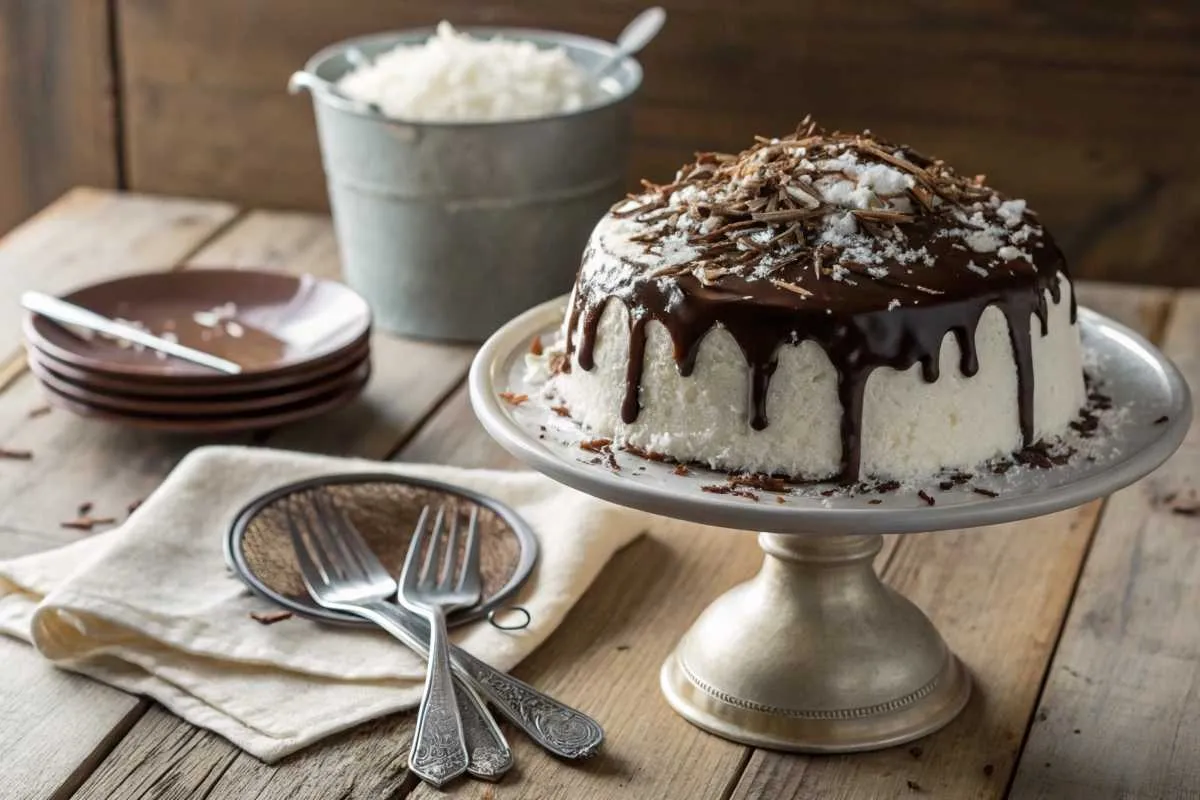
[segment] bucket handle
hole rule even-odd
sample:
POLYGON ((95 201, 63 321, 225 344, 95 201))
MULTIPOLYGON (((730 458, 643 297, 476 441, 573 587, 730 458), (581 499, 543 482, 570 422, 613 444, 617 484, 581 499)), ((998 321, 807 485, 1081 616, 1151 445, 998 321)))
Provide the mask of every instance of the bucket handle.
POLYGON ((322 95, 330 96, 350 106, 355 110, 363 113, 376 114, 382 115, 382 111, 377 104, 356 99, 351 97, 340 90, 337 85, 306 70, 298 70, 290 76, 288 83, 288 92, 293 95, 305 90, 314 95, 322 95))

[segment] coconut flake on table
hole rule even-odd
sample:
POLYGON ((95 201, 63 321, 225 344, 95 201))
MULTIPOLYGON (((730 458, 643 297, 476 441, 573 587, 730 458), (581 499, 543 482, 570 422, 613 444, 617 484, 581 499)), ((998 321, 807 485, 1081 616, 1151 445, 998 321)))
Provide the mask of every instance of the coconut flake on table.
POLYGON ((410 120, 457 122, 513 120, 572 112, 586 105, 597 91, 582 68, 570 59, 563 47, 541 48, 531 42, 501 38, 479 39, 458 31, 444 20, 430 39, 419 45, 400 45, 338 80, 339 90, 352 97, 378 106, 386 116, 410 120))

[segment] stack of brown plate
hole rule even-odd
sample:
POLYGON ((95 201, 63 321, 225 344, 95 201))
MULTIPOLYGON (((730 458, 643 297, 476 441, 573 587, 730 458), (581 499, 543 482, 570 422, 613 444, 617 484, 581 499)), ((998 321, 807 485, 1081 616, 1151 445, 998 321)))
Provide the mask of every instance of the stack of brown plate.
POLYGON ((243 371, 234 376, 123 342, 64 327, 39 315, 26 316, 24 327, 30 369, 41 382, 51 403, 82 415, 154 429, 196 433, 216 433, 267 428, 311 417, 351 402, 369 381, 371 316, 365 300, 340 283, 313 278, 244 270, 198 269, 126 277, 76 290, 62 298, 105 316, 136 324, 152 333, 238 363, 243 371))

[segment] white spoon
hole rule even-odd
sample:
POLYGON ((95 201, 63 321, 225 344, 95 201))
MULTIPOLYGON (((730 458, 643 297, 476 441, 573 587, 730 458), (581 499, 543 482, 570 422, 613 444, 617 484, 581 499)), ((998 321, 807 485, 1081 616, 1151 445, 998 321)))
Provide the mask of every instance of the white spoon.
POLYGON ((617 38, 617 49, 611 56, 592 72, 592 80, 597 81, 623 60, 639 52, 655 38, 666 21, 666 13, 663 8, 655 6, 641 12, 629 23, 617 38))

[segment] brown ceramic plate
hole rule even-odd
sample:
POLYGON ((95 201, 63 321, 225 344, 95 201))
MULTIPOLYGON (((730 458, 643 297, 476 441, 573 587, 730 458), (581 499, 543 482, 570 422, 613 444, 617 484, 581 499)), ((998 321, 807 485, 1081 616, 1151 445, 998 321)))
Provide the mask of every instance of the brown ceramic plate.
POLYGON ((156 398, 173 397, 226 399, 243 398, 249 395, 286 391, 342 373, 350 367, 368 359, 370 355, 370 342, 369 337, 334 359, 325 359, 310 367, 297 368, 280 374, 246 378, 242 381, 224 381, 216 383, 204 383, 195 381, 177 382, 168 377, 135 375, 123 376, 81 368, 56 358, 40 349, 30 342, 26 343, 28 360, 35 360, 61 377, 103 392, 115 392, 156 398))
POLYGON ((235 395, 187 400, 180 398, 156 398, 96 389, 86 384, 67 379, 36 359, 29 359, 29 367, 42 384, 65 396, 80 402, 106 407, 123 413, 180 416, 207 416, 252 414, 295 405, 347 390, 365 381, 370 373, 370 362, 362 361, 329 377, 291 389, 244 397, 235 395))
POLYGON ((478 619, 497 609, 519 589, 531 572, 538 553, 537 539, 523 519, 505 505, 471 491, 442 483, 384 473, 333 475, 286 485, 250 503, 236 518, 225 541, 226 557, 233 570, 256 592, 298 614, 325 621, 364 626, 369 624, 354 616, 322 608, 313 602, 302 582, 286 521, 287 510, 303 508, 304 493, 324 492, 345 515, 392 574, 398 578, 421 509, 428 505, 437 508, 444 504, 463 510, 478 507, 483 600, 479 605, 450 615, 451 625, 478 619))
POLYGON ((42 382, 42 388, 50 404, 82 416, 133 427, 166 432, 194 434, 219 434, 266 429, 301 421, 334 410, 351 402, 361 393, 369 379, 338 392, 305 402, 254 414, 206 416, 135 414, 96 403, 81 402, 65 395, 42 382))
POLYGON ((235 361, 243 367, 241 375, 228 375, 175 358, 160 359, 153 353, 96 337, 86 341, 40 315, 26 316, 25 335, 39 350, 77 367, 122 376, 143 376, 217 384, 237 383, 256 376, 275 375, 335 359, 363 341, 370 329, 371 317, 365 300, 339 282, 279 273, 226 269, 197 269, 133 275, 82 288, 62 298, 106 316, 139 322, 156 335, 171 330, 183 344, 235 361), (204 324, 195 317, 232 303, 232 315, 215 324, 204 324))

